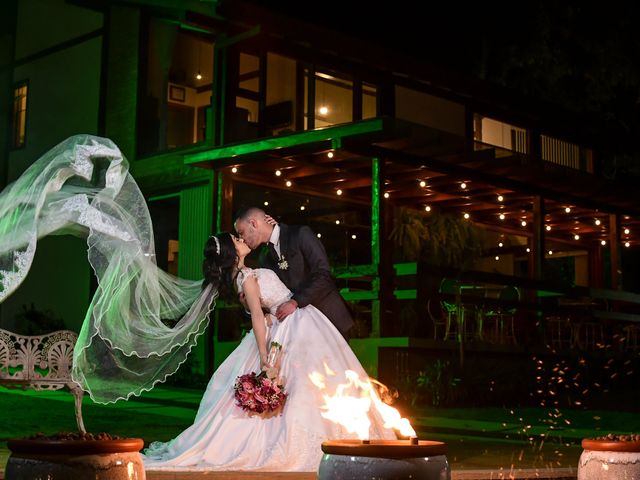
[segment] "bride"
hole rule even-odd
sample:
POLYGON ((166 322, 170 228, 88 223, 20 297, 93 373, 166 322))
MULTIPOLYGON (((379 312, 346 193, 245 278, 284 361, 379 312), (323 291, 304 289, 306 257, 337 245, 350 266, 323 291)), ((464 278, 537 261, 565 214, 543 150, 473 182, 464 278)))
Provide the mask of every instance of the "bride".
MULTIPOLYGON (((39 238, 51 234, 71 234, 86 238, 88 259, 99 283, 85 317, 74 350, 72 377, 97 403, 110 403, 144 393, 177 371, 205 329, 218 296, 231 294, 234 288, 243 291, 251 311, 253 336, 247 335, 211 378, 193 425, 169 443, 152 443, 144 458, 149 469, 316 471, 321 455, 320 442, 350 436, 344 429, 321 417, 323 396, 308 376, 314 372, 323 373, 328 391, 345 382, 345 370, 351 370, 368 379, 360 364, 337 329, 313 305, 298 309, 282 323, 266 321, 261 308, 273 311, 292 294, 270 270, 250 270, 243 265, 249 247, 228 233, 210 237, 205 249, 204 282, 180 279, 156 267, 152 225, 145 199, 129 173, 127 161, 112 140, 89 135, 77 135, 67 139, 42 156, 0 194, 0 303, 21 285, 31 267, 39 238), (269 418, 250 416, 234 404, 234 385, 236 377, 267 366, 264 354, 269 341, 277 341, 283 346, 280 370, 289 396, 280 414, 269 418), (178 320, 170 327, 167 320, 178 320)), ((369 414, 371 438, 396 438, 392 430, 385 428, 376 410, 369 414)))
MULTIPOLYGON (((243 241, 226 232, 210 238, 205 248, 204 272, 207 282, 233 298, 232 286, 243 292, 251 314, 253 335, 248 335, 212 376, 193 425, 169 443, 153 443, 145 453, 145 466, 149 470, 181 468, 192 469, 295 471, 316 471, 322 455, 320 444, 328 439, 355 438, 342 427, 322 417, 323 394, 309 377, 315 371, 324 375, 328 371, 334 374, 324 379, 328 391, 333 392, 338 384, 347 382, 343 372, 353 370, 363 379, 367 377, 359 362, 340 333, 324 315, 312 305, 297 309, 282 322, 271 322, 271 316, 292 294, 271 269, 248 269, 243 262, 251 250, 243 241), (284 346, 279 375, 285 379, 285 387, 289 395, 281 414, 267 418, 249 415, 234 404, 233 386, 237 376, 273 366, 267 364, 267 347, 272 340, 284 346), (263 308, 272 312, 265 316, 263 308)), ((375 410, 368 415, 371 422, 370 438, 396 439, 393 430, 384 428, 384 422, 375 410)))

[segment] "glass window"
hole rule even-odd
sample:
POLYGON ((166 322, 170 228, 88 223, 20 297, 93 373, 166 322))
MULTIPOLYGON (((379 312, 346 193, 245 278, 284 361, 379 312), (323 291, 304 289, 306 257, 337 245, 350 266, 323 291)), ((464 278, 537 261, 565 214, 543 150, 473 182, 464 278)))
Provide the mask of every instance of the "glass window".
MULTIPOLYGON (((332 74, 316 71, 314 78, 315 85, 315 94, 314 111, 312 114, 314 118, 314 127, 319 128, 337 124, 346 123, 353 121, 353 82, 332 74)), ((305 100, 308 95, 308 83, 306 80, 305 85, 305 100)), ((307 102, 305 101, 306 120, 308 120, 310 114, 307 110, 307 102)), ((305 129, 308 129, 308 121, 305 122, 305 129)), ((308 70, 304 76, 308 80, 308 70)))
POLYGON ((174 195, 149 199, 148 204, 150 216, 152 221, 155 246, 156 264, 165 271, 174 275, 178 275, 179 241, 179 218, 180 198, 178 194, 174 195))
POLYGON ((377 116, 377 90, 376 86, 369 84, 363 83, 362 88, 362 119, 373 118, 377 116))
POLYGON ((521 128, 483 116, 475 114, 474 119, 474 140, 524 154, 529 153, 528 138, 528 133, 526 129, 521 128))
POLYGON ((13 125, 12 140, 13 148, 20 148, 25 146, 26 138, 26 123, 27 101, 28 87, 26 83, 23 83, 15 87, 14 92, 13 115, 13 125))
POLYGON ((214 44, 212 37, 202 33, 182 29, 177 25, 153 19, 149 24, 148 43, 148 52, 146 60, 146 80, 143 85, 143 94, 139 100, 138 125, 138 153, 142 156, 204 141, 205 137, 207 113, 211 104, 211 91, 213 78, 214 44))
POLYGON ((582 159, 585 156, 581 150, 580 146, 572 143, 545 135, 541 135, 541 153, 542 159, 568 167, 576 169, 581 169, 583 164, 582 159))
POLYGON ((267 56, 267 76, 266 105, 263 112, 263 121, 265 125, 266 135, 275 135, 295 132, 296 119, 294 107, 297 101, 296 86, 296 61, 270 52, 267 56))

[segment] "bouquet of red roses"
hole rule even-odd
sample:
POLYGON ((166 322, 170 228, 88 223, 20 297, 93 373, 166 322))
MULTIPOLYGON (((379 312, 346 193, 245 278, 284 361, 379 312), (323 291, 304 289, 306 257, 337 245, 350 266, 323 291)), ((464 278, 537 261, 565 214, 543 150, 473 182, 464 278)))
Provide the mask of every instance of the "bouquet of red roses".
POLYGON ((282 352, 282 346, 276 342, 271 342, 271 346, 268 358, 269 369, 259 373, 251 372, 237 377, 234 388, 236 405, 249 412, 258 414, 275 412, 283 405, 288 395, 285 390, 281 382, 277 377, 280 356, 282 352))

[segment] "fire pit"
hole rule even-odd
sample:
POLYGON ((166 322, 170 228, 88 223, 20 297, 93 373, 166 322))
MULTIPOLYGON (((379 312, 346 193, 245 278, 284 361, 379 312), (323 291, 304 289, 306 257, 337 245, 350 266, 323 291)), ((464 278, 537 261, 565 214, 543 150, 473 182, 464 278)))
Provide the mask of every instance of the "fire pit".
POLYGON ((604 437, 582 440, 583 451, 580 457, 577 476, 578 480, 640 480, 640 435, 616 435, 610 434, 604 437))
POLYGON ((447 450, 446 444, 441 442, 412 439, 408 440, 338 440, 323 442, 321 447, 324 454, 319 467, 318 480, 355 479, 377 479, 418 478, 426 480, 450 480, 451 476, 450 469, 446 456, 447 450))

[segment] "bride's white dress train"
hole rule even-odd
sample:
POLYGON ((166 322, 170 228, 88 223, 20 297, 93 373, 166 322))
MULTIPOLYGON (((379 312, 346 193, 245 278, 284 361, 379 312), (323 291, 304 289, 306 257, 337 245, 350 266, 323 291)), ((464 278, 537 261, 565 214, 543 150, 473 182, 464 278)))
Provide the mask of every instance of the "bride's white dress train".
MULTIPOLYGON (((324 376, 328 393, 333 393, 337 384, 346 383, 344 372, 351 369, 365 380, 367 376, 357 358, 339 332, 327 318, 312 305, 297 310, 282 322, 275 321, 269 332, 269 341, 277 341, 284 347, 280 374, 285 378, 285 387, 289 395, 280 415, 269 418, 250 416, 235 404, 233 387, 237 376, 253 371, 259 371, 259 354, 253 333, 247 334, 239 345, 217 370, 211 379, 202 399, 194 424, 169 443, 152 443, 143 456, 147 470, 245 470, 268 471, 316 471, 322 456, 321 442, 330 439, 357 438, 342 427, 322 417, 323 396, 319 388, 312 383, 309 375, 315 370, 324 376)), ((289 299, 291 293, 270 269, 244 269, 238 277, 240 283, 250 275, 256 275, 260 289, 262 306, 274 312, 279 304, 289 299)), ((370 438, 396 439, 393 430, 384 428, 383 420, 374 410, 369 416, 371 421, 370 438)))

